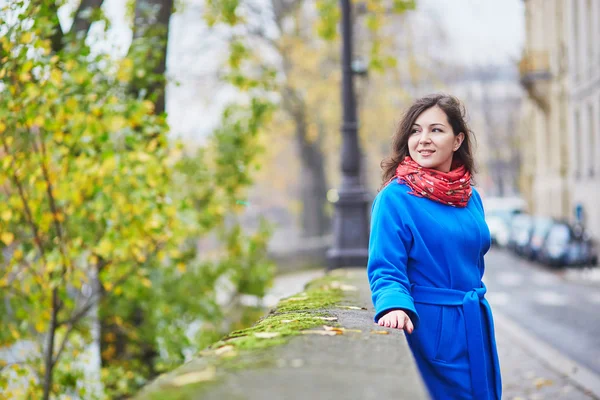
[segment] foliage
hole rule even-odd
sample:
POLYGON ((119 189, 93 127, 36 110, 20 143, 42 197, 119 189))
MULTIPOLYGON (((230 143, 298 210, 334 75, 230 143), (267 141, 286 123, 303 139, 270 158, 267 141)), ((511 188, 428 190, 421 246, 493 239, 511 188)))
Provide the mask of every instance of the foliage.
MULTIPOLYGON (((321 0, 314 2, 304 2, 296 0, 272 0, 268 2, 268 13, 250 1, 228 2, 210 1, 205 15, 207 23, 222 28, 225 21, 235 21, 235 29, 226 30, 230 41, 229 66, 233 72, 226 75, 233 85, 246 89, 258 88, 272 94, 277 112, 269 133, 269 148, 273 157, 278 157, 287 172, 276 177, 277 169, 265 168, 267 186, 277 185, 286 187, 285 193, 279 197, 284 209, 299 211, 303 236, 321 236, 329 231, 330 203, 326 200, 331 181, 337 182, 339 134, 341 111, 339 100, 341 71, 339 56, 341 43, 339 39, 340 5, 338 0, 321 0), (296 167, 302 175, 301 180, 291 180, 287 178, 296 167), (300 193, 300 201, 287 199, 290 193, 300 193), (293 151, 288 142, 295 143, 293 151), (299 157, 299 166, 293 165, 299 157), (293 136, 292 141, 285 136, 293 136), (284 145, 290 148, 281 150, 284 145)), ((367 62, 369 72, 385 72, 396 67, 396 58, 390 55, 392 36, 389 23, 398 15, 415 7, 415 1, 386 2, 379 0, 353 2, 356 37, 364 44, 365 49, 359 52, 367 62)))
POLYGON ((218 329, 226 316, 216 297, 219 282, 226 280, 233 284, 232 296, 243 293, 262 296, 272 276, 272 267, 264 258, 269 229, 265 225, 249 236, 241 230, 236 215, 252 180, 252 166, 256 163, 257 137, 270 112, 270 104, 257 98, 244 105, 229 107, 210 145, 195 156, 184 156, 180 147, 167 140, 168 127, 164 115, 155 116, 152 102, 133 98, 129 89, 133 59, 115 61, 104 55, 92 55, 84 45, 72 46, 56 54, 50 39, 57 28, 53 11, 42 2, 10 1, 2 12, 16 16, 0 21, 0 176, 2 211, 0 215, 0 245, 3 257, 0 273, 0 325, 0 391, 16 398, 43 398, 73 395, 83 398, 108 397, 115 398, 132 393, 153 374, 179 364, 200 345, 188 332, 189 325, 200 320, 204 326, 218 329), (93 364, 93 350, 98 342, 97 318, 110 320, 111 329, 102 332, 104 341, 110 344, 102 353, 102 373, 95 376, 85 364, 93 364), (211 233, 217 235, 224 244, 214 260, 198 253, 197 239, 211 233), (152 366, 143 364, 146 343, 156 343, 160 351, 152 357, 152 366), (130 324, 137 314, 144 316, 140 323, 130 324), (27 349, 23 354, 14 351, 24 344, 27 349))
POLYGON ((275 360, 262 350, 287 343, 291 337, 303 334, 315 334, 342 335, 346 331, 328 311, 340 307, 360 308, 352 305, 355 301, 356 287, 350 285, 347 272, 318 278, 308 284, 303 291, 281 301, 269 314, 250 327, 232 332, 223 338, 216 341, 191 362, 171 372, 160 377, 138 395, 138 399, 183 399, 200 397, 229 373, 245 369, 272 366, 275 360), (329 331, 316 331, 311 329, 318 328, 325 325, 329 331))

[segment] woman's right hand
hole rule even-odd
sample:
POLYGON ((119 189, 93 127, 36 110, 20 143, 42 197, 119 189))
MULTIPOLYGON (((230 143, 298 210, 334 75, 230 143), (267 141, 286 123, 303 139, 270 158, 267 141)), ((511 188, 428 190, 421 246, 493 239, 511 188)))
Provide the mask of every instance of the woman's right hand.
POLYGON ((410 335, 413 332, 414 328, 413 324, 410 318, 404 311, 400 310, 392 310, 387 313, 381 317, 378 321, 378 325, 386 327, 395 328, 403 330, 405 329, 410 335))

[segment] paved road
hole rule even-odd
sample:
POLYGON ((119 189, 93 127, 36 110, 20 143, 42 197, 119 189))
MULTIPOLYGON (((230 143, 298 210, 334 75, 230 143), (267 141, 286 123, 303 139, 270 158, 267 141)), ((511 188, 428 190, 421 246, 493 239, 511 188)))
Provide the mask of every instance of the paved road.
POLYGON ((523 327, 570 358, 600 375, 600 285, 591 285, 569 281, 563 278, 563 273, 530 263, 502 250, 493 249, 486 257, 486 271, 484 280, 488 289, 487 297, 493 309, 497 309, 523 327))

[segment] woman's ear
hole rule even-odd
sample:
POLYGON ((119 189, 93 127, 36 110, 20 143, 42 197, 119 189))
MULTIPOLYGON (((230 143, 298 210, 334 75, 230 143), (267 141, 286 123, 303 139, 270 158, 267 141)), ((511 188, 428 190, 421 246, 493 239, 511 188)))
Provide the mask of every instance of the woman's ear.
POLYGON ((463 132, 460 132, 459 134, 455 136, 453 151, 457 151, 460 147, 461 146, 463 141, 464 141, 465 136, 463 132))

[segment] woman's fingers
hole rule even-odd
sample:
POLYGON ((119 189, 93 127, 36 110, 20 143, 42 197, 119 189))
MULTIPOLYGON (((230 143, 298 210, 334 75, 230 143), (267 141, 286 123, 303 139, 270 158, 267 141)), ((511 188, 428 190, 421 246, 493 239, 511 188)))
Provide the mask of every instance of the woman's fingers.
POLYGON ((413 332, 414 326, 410 318, 407 314, 402 311, 392 311, 382 317, 378 320, 377 324, 381 326, 400 329, 402 330, 406 329, 409 334, 413 332))
POLYGON ((410 334, 413 332, 414 328, 414 326, 409 316, 408 315, 405 317, 405 321, 406 331, 410 334))
POLYGON ((404 316, 400 314, 398 314, 397 313, 396 318, 398 318, 398 329, 404 329, 404 316))

